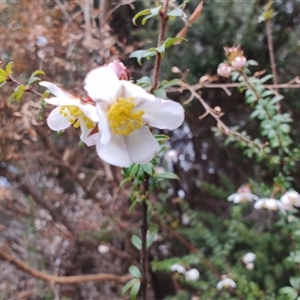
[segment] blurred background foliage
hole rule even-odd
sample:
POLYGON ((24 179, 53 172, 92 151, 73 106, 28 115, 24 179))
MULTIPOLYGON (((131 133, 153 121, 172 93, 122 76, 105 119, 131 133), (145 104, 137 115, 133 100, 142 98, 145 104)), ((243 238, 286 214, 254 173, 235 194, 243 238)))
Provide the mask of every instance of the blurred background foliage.
MULTIPOLYGON (((184 125, 174 133, 164 132, 172 136, 167 146, 179 152, 178 162, 168 163, 161 158, 161 165, 180 176, 181 182, 164 182, 151 198, 154 204, 155 221, 160 237, 151 250, 151 259, 153 265, 151 296, 155 299, 281 299, 277 294, 279 288, 289 284, 289 277, 297 274, 295 265, 289 265, 285 259, 293 249, 297 249, 298 240, 291 242, 289 229, 277 223, 276 214, 253 210, 250 204, 233 206, 225 200, 243 184, 249 183, 253 189, 261 192, 260 196, 270 196, 269 189, 263 183, 273 184, 274 172, 266 161, 260 162, 256 157, 247 158, 235 144, 224 145, 226 137, 213 135, 215 120, 209 116, 201 120, 197 119, 204 111, 200 103, 196 99, 186 106, 186 119, 184 125), (170 273, 170 267, 177 262, 200 270, 201 276, 198 282, 186 282, 182 275, 170 273), (216 286, 222 274, 229 274, 237 283, 237 290, 217 291, 216 286), (254 270, 247 270, 240 258, 250 250, 257 255, 254 270), (189 215, 189 223, 183 225, 182 214, 189 215), (187 243, 178 239, 178 233, 187 243)), ((36 115, 40 108, 39 100, 33 95, 25 95, 20 103, 7 104, 13 89, 6 85, 0 89, 0 165, 1 185, 0 238, 33 266, 62 275, 85 274, 104 272, 123 275, 131 264, 137 264, 139 257, 130 242, 131 235, 138 232, 140 212, 129 214, 128 188, 117 188, 121 179, 120 170, 102 163, 92 149, 78 146, 79 133, 71 128, 61 135, 50 131, 44 123, 50 108, 42 110, 43 120, 37 120, 36 115), (111 251, 107 254, 99 254, 96 249, 100 243, 109 244, 111 251)), ((46 74, 42 79, 59 83, 72 92, 82 94, 82 80, 90 69, 119 58, 127 65, 135 80, 152 72, 153 59, 143 61, 142 67, 128 57, 132 51, 156 45, 158 20, 150 19, 145 26, 134 26, 131 21, 137 11, 154 6, 154 1, 51 1, 0 1, 0 54, 3 64, 14 60, 14 76, 24 83, 35 69, 43 69, 46 74)), ((225 60, 223 46, 241 45, 247 59, 254 59, 260 64, 251 71, 265 70, 271 74, 265 24, 257 21, 268 1, 205 1, 202 15, 189 29, 186 37, 188 41, 168 49, 163 61, 161 80, 180 76, 171 72, 174 66, 187 73, 186 82, 196 84, 203 75, 215 76, 218 64, 225 60)), ((120 287, 107 283, 93 283, 59 287, 51 287, 25 276, 1 260, 1 269, 6 270, 0 281, 0 299, 100 299, 119 299, 120 287)), ((277 15, 271 20, 279 83, 286 83, 300 74, 300 1, 277 1, 272 5, 277 15)), ((202 88, 202 96, 211 107, 219 106, 225 114, 222 119, 229 127, 238 125, 254 138, 259 136, 259 123, 249 119, 251 110, 244 100, 244 94, 232 88, 230 97, 222 89, 202 88)), ((293 119, 292 134, 295 146, 299 144, 299 89, 282 89, 282 110, 290 113, 293 119)), ((177 19, 168 23, 168 36, 175 36, 185 23, 177 19)), ((296 167, 292 174, 294 189, 300 191, 299 161, 295 161, 296 167)), ((169 93, 170 98, 182 103, 188 98, 188 93, 169 93)), ((190 1, 186 7, 186 14, 191 14, 199 2, 190 1)), ((219 78, 217 82, 226 83, 225 79, 219 78)))

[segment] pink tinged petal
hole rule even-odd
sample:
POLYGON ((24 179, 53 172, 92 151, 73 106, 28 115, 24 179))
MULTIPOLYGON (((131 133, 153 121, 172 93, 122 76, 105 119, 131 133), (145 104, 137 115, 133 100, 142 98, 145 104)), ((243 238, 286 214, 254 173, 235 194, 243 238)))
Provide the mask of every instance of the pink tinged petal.
POLYGON ((61 96, 60 97, 56 97, 45 99, 45 102, 52 105, 59 106, 79 106, 80 102, 80 99, 78 98, 72 97, 74 98, 61 96))
POLYGON ((72 124, 69 122, 70 116, 66 117, 59 113, 60 109, 60 107, 56 107, 50 114, 47 119, 47 123, 50 128, 55 131, 58 131, 63 130, 69 127, 72 124))
POLYGON ((184 110, 181 104, 171 100, 164 100, 156 98, 152 101, 148 101, 144 99, 136 106, 136 110, 145 110, 143 117, 144 122, 151 126, 156 128, 163 129, 173 130, 179 127, 183 123, 184 119, 184 110))
POLYGON ((128 98, 132 97, 136 98, 135 101, 136 105, 138 105, 140 101, 139 99, 145 99, 151 101, 155 100, 155 96, 146 92, 144 89, 139 86, 128 81, 120 81, 122 87, 123 93, 121 96, 124 98, 128 98))
POLYGON ((45 87, 51 92, 51 93, 57 97, 68 98, 70 98, 78 101, 79 100, 78 97, 75 96, 58 87, 58 86, 50 82, 44 81, 43 81, 38 84, 45 87))
POLYGON ((120 86, 120 81, 117 76, 112 69, 106 66, 104 66, 95 69, 89 72, 85 78, 85 84, 84 88, 87 92, 89 96, 95 101, 101 101, 105 102, 109 104, 113 104, 117 100, 116 96, 116 92, 118 89, 119 84, 120 86))
POLYGON ((99 121, 99 118, 97 112, 96 106, 92 105, 93 104, 84 103, 80 102, 82 103, 79 106, 80 110, 92 121, 96 123, 100 122, 99 121))
POLYGON ((130 166, 132 162, 127 151, 125 143, 125 139, 124 136, 117 135, 113 135, 108 144, 104 145, 103 145, 98 141, 97 145, 96 143, 96 148, 98 156, 103 160, 108 163, 119 167, 128 167, 130 166))
POLYGON ((80 137, 80 138, 87 146, 91 146, 96 145, 98 141, 100 138, 99 133, 97 133, 90 135, 90 134, 92 130, 87 128, 82 121, 80 126, 82 133, 80 137))
POLYGON ((145 164, 152 160, 159 145, 155 138, 147 128, 141 127, 140 129, 136 130, 126 137, 125 140, 128 153, 132 162, 141 164, 145 164))
POLYGON ((104 145, 106 145, 111 139, 112 134, 111 133, 108 122, 107 117, 107 112, 104 105, 100 103, 97 103, 96 106, 97 112, 99 119, 99 124, 98 122, 99 130, 101 133, 100 143, 104 145))

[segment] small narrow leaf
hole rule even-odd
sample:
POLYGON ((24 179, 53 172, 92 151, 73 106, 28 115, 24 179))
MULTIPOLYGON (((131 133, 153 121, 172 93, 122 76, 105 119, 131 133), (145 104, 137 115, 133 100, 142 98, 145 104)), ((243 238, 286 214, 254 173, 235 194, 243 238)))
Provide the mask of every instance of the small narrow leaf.
POLYGON ((171 172, 163 172, 165 173, 161 173, 155 174, 155 178, 169 179, 173 179, 180 180, 180 178, 175 174, 171 172))
POLYGON ((39 77, 31 77, 28 82, 28 86, 32 85, 32 84, 41 80, 39 77))
POLYGON ((0 68, 0 76, 6 78, 6 80, 8 76, 7 75, 6 71, 4 69, 0 68))
POLYGON ((42 70, 37 70, 34 72, 33 73, 31 76, 32 77, 34 77, 38 75, 45 75, 45 72, 42 70))
POLYGON ((184 13, 182 9, 178 7, 168 12, 167 15, 171 17, 180 17, 184 15, 184 13))
POLYGON ((169 140, 170 139, 169 136, 161 134, 157 135, 154 135, 155 139, 160 143, 161 142, 165 142, 169 140))
POLYGON ((134 235, 133 235, 131 239, 132 244, 134 245, 137 250, 141 250, 142 248, 142 242, 140 238, 138 236, 134 235))
POLYGON ((157 234, 157 230, 154 231, 148 236, 147 241, 147 248, 150 248, 152 246, 154 239, 157 234))
POLYGON ((121 293, 121 294, 123 297, 125 293, 139 280, 135 278, 133 279, 132 279, 123 286, 121 293))
POLYGON ((8 76, 12 75, 13 73, 11 69, 12 67, 13 62, 9 62, 6 66, 6 69, 5 70, 8 76))
POLYGON ((138 294, 140 287, 141 283, 140 280, 138 281, 136 281, 132 287, 130 293, 130 300, 135 300, 138 294))
POLYGON ((136 278, 141 278, 142 274, 141 276, 141 271, 135 266, 130 266, 129 269, 129 273, 136 278))
POLYGON ((138 25, 136 23, 136 21, 140 16, 142 16, 150 14, 151 10, 149 9, 145 9, 145 10, 138 12, 134 17, 132 21, 134 25, 138 25))

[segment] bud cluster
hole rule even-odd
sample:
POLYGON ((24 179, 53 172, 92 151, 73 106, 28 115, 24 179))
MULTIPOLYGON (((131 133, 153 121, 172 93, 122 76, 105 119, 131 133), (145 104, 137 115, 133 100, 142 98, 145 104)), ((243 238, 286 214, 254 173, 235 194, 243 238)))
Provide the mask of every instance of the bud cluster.
POLYGON ((217 70, 218 75, 223 76, 221 77, 229 78, 233 70, 237 71, 241 71, 244 67, 247 61, 246 56, 245 58, 244 53, 240 46, 235 46, 233 47, 224 47, 224 49, 227 59, 227 61, 223 63, 220 63, 217 70))

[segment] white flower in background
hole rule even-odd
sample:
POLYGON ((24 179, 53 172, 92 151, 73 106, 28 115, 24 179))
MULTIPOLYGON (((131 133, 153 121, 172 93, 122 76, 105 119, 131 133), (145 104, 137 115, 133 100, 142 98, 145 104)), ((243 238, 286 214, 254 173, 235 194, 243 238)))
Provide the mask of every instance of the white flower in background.
POLYGON ((191 269, 187 271, 186 270, 185 277, 186 281, 195 281, 199 279, 200 278, 200 274, 198 270, 194 268, 192 269, 191 269))
POLYGON ((229 287, 234 288, 236 287, 236 283, 230 278, 226 275, 222 275, 222 279, 218 282, 217 287, 218 290, 220 290, 224 288, 228 288, 229 287))
POLYGON ((246 202, 250 202, 259 200, 259 197, 254 194, 253 194, 250 192, 242 192, 238 193, 235 193, 231 195, 228 197, 228 201, 231 201, 235 203, 246 202))
POLYGON ((288 205, 289 204, 298 207, 300 207, 300 196, 298 192, 294 191, 289 191, 287 192, 281 196, 280 201, 283 203, 288 205))
POLYGON ((183 225, 188 225, 190 222, 190 218, 188 214, 184 213, 181 215, 181 221, 183 225))
POLYGON ((97 134, 91 134, 95 128, 96 124, 99 120, 97 113, 96 108, 91 102, 86 102, 75 96, 65 91, 56 85, 45 81, 38 83, 46 88, 56 97, 45 99, 45 102, 57 106, 50 114, 47 120, 48 125, 52 130, 56 131, 60 131, 65 129, 72 125, 76 128, 80 128, 82 133, 81 138, 82 141, 89 146, 96 144, 97 140, 97 134))
POLYGON ((171 266, 171 271, 173 272, 177 272, 183 274, 187 273, 186 272, 186 270, 184 266, 177 264, 175 264, 171 266))
POLYGON ((119 79, 112 68, 106 66, 95 69, 88 73, 85 79, 85 88, 90 98, 95 101, 99 120, 99 138, 96 145, 97 153, 100 158, 109 163, 121 167, 128 167, 133 163, 146 164, 154 157, 155 153, 159 146, 158 143, 148 128, 148 126, 156 127, 162 129, 174 130, 182 124, 184 119, 184 112, 183 108, 180 104, 170 100, 165 100, 158 98, 148 93, 138 86, 128 81, 119 79))
POLYGON ((281 212, 285 212, 288 210, 292 208, 293 207, 289 204, 286 204, 280 201, 273 198, 262 198, 255 203, 254 206, 255 209, 261 209, 263 208, 274 211, 279 210, 283 211, 281 212))
POLYGON ((246 253, 242 258, 242 260, 246 266, 246 267, 248 270, 252 270, 254 267, 254 262, 253 264, 254 260, 255 262, 256 256, 254 253, 250 252, 246 253))
POLYGON ((99 245, 98 248, 98 252, 102 254, 105 254, 109 252, 110 251, 110 247, 106 245, 102 244, 104 245, 99 245))
POLYGON ((164 157, 165 160, 169 163, 176 163, 178 159, 178 152, 176 150, 172 149, 171 149, 167 151, 164 157))

